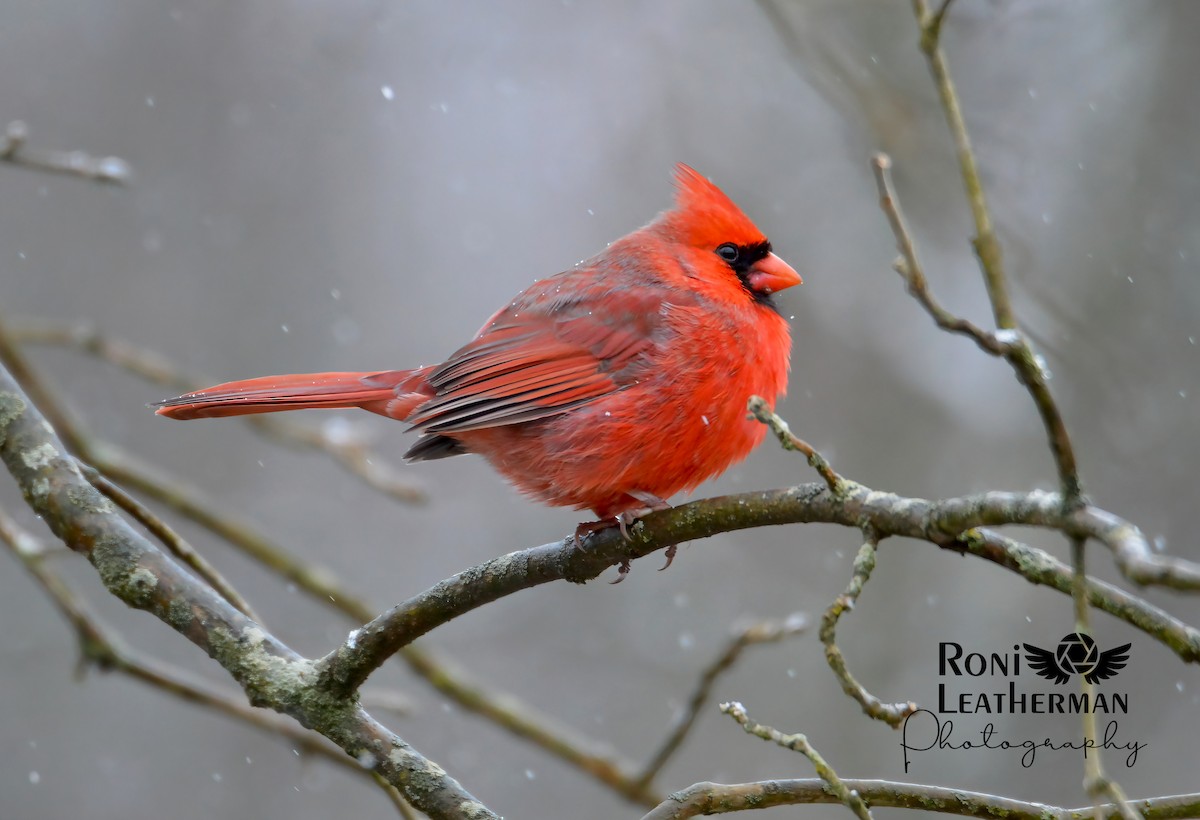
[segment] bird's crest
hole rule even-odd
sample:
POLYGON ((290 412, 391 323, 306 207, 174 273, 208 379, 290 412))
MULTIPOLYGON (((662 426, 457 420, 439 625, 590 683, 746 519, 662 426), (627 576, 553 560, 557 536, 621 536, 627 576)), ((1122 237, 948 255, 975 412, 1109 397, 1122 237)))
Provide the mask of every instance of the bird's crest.
POLYGON ((766 241, 765 236, 729 197, 708 179, 686 164, 676 163, 675 170, 676 197, 674 208, 663 215, 663 222, 677 239, 702 247, 714 247, 726 241, 741 245, 750 245, 766 241))

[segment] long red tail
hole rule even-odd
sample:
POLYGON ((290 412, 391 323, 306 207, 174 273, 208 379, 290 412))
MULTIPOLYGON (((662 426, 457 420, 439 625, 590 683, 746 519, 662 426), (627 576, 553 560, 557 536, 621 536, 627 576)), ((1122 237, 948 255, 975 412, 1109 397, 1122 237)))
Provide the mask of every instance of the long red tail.
POLYGON ((176 419, 189 419, 245 415, 311 408, 331 409, 356 407, 397 419, 405 419, 416 406, 430 397, 424 390, 426 368, 410 371, 359 372, 335 372, 270 376, 225 383, 157 403, 156 414, 176 419))

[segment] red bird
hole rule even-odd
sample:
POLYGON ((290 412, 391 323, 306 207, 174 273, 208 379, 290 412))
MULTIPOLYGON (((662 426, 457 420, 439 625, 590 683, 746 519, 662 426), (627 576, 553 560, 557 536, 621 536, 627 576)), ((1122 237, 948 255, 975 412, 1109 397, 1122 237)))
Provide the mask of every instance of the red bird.
POLYGON ((360 408, 408 423, 420 436, 404 457, 416 462, 475 452, 483 457, 522 492, 551 505, 590 508, 601 518, 625 526, 649 510, 667 507, 666 499, 720 473, 743 458, 764 438, 765 427, 746 418, 746 400, 755 393, 772 403, 785 392, 790 350, 789 326, 777 311, 772 294, 802 282, 794 269, 773 253, 769 241, 727 196, 693 169, 681 164, 676 167, 676 206, 578 266, 533 284, 486 322, 475 338, 442 363, 408 370, 280 375, 226 383, 161 402, 157 414, 178 419, 231 416, 308 408, 360 408))

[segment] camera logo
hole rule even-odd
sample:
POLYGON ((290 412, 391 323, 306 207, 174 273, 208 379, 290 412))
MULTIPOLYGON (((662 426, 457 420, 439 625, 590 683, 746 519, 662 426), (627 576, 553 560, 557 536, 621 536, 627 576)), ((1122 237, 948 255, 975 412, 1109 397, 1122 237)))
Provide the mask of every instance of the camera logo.
POLYGON ((1026 652, 1026 661, 1037 674, 1058 684, 1066 684, 1072 674, 1081 675, 1089 683, 1110 679, 1127 665, 1131 644, 1125 644, 1101 653, 1095 642, 1088 634, 1072 633, 1063 637, 1055 650, 1048 650, 1027 643, 1023 645, 1026 652))

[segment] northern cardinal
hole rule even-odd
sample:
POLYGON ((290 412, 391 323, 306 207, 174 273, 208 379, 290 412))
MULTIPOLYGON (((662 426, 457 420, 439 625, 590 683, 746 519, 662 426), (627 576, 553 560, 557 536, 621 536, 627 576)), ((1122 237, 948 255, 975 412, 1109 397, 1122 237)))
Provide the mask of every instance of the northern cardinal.
POLYGON ((756 393, 772 403, 785 392, 790 350, 790 331, 771 296, 802 281, 743 212, 717 186, 681 163, 675 169, 677 193, 674 207, 574 268, 534 283, 488 319, 475 338, 442 363, 406 370, 279 375, 226 383, 158 403, 157 414, 178 419, 231 416, 310 408, 360 408, 408 423, 420 436, 404 456, 412 462, 479 453, 521 491, 547 504, 592 510, 604 521, 579 526, 626 525, 645 512, 669 506, 664 499, 694 487, 744 458, 764 437, 765 427, 746 418, 746 400, 756 393))

